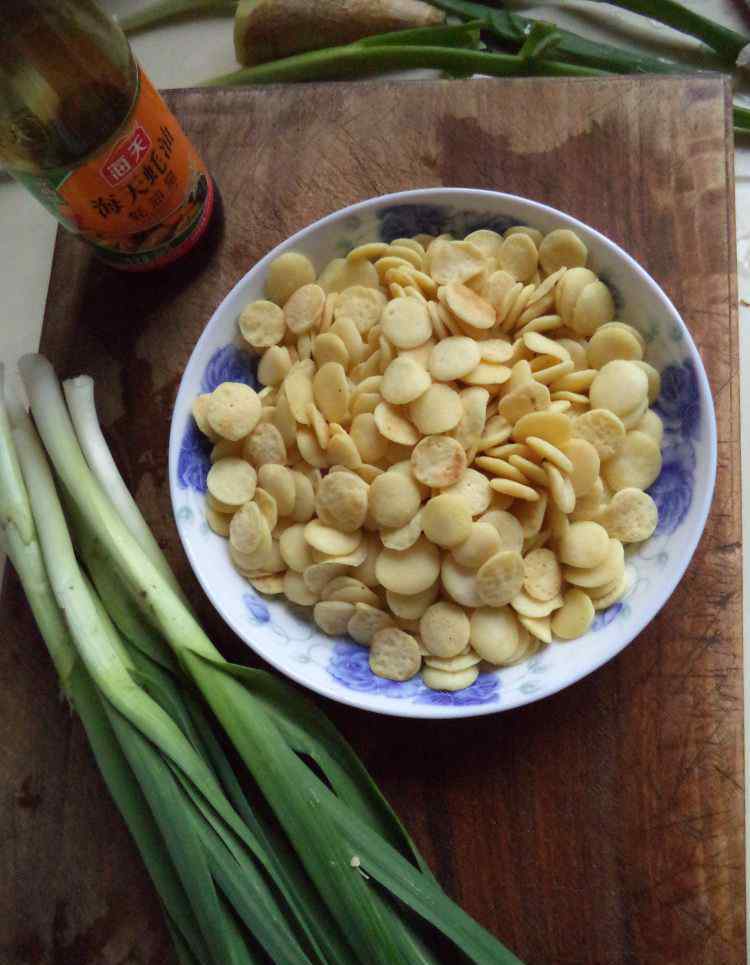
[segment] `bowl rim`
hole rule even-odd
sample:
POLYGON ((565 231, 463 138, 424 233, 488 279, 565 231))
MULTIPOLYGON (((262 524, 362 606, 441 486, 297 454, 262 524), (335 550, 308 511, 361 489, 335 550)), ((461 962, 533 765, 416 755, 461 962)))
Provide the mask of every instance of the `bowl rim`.
POLYGON ((321 696, 360 710, 396 717, 443 720, 483 716, 512 710, 552 696, 580 681, 620 654, 654 619, 670 599, 692 559, 705 529, 713 499, 717 468, 717 432, 715 410, 710 384, 699 352, 689 329, 669 297, 646 269, 618 244, 596 229, 570 214, 528 197, 486 189, 436 186, 402 191, 371 197, 326 214, 278 243, 239 278, 216 307, 192 349, 182 374, 172 410, 168 448, 168 470, 171 510, 181 544, 195 576, 211 604, 231 630, 259 657, 284 676, 321 696), (439 705, 409 703, 395 700, 388 706, 370 706, 367 691, 346 691, 333 684, 312 682, 301 672, 270 655, 258 651, 249 636, 225 610, 210 588, 177 516, 177 468, 184 425, 178 426, 177 414, 185 408, 187 373, 203 345, 209 341, 214 323, 238 290, 247 283, 249 276, 261 273, 281 248, 288 249, 301 239, 325 226, 372 207, 429 199, 435 204, 441 197, 452 200, 462 197, 520 202, 560 219, 566 227, 582 229, 595 238, 643 279, 665 311, 681 332, 696 374, 701 402, 705 406, 708 432, 708 484, 697 512, 696 523, 686 538, 686 551, 666 573, 660 603, 644 618, 636 618, 614 650, 594 659, 584 670, 575 671, 548 689, 532 694, 515 694, 507 703, 495 704, 439 705))

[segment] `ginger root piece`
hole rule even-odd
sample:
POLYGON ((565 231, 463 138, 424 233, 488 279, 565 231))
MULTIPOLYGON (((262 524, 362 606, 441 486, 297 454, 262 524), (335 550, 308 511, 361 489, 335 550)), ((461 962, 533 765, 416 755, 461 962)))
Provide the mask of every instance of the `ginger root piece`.
POLYGON ((308 51, 349 43, 367 36, 398 30, 434 25, 445 21, 443 12, 420 0, 318 0, 314 4, 308 0, 240 0, 235 17, 234 39, 236 56, 240 64, 250 66, 308 51))

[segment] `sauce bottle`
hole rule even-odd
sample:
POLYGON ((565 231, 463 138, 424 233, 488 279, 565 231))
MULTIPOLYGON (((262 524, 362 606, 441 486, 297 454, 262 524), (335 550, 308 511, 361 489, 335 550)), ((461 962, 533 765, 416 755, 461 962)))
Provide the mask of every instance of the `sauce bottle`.
POLYGON ((0 34, 0 164, 38 198, 64 226, 93 246, 98 257, 113 267, 130 271, 145 271, 171 263, 193 248, 208 226, 214 204, 214 186, 202 160, 132 54, 126 37, 111 17, 93 0, 3 0, 3 28, 0 34))

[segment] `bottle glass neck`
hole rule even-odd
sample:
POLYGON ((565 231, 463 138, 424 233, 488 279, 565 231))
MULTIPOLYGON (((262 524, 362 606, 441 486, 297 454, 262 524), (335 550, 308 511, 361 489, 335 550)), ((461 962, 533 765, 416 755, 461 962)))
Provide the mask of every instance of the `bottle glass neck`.
POLYGON ((3 4, 4 27, 0 39, 0 161, 12 169, 33 173, 75 166, 109 141, 128 116, 137 92, 137 68, 124 34, 95 0, 6 0, 3 4))

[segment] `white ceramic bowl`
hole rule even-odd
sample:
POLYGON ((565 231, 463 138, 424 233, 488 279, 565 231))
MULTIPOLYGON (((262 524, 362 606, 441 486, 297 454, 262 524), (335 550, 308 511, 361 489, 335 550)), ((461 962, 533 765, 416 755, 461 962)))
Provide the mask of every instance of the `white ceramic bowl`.
POLYGON ((631 642, 666 602, 685 571, 705 525, 713 491, 716 466, 716 426, 710 389, 698 352, 682 319, 658 285, 631 257, 604 236, 558 210, 515 196, 482 190, 439 188, 404 192, 368 200, 333 213, 293 236, 270 252, 239 281, 217 309, 197 343, 184 373, 173 413, 169 457, 171 495, 179 534, 193 569, 215 607, 240 638, 282 673, 327 697, 368 710, 411 717, 450 718, 484 714, 516 707, 551 695, 597 669, 631 642), (255 385, 254 360, 242 351, 237 335, 237 316, 249 301, 262 297, 268 262, 290 248, 308 254, 318 271, 332 258, 365 241, 451 231, 458 237, 483 226, 500 232, 513 224, 528 224, 545 232, 562 226, 574 229, 588 245, 590 266, 608 283, 617 303, 617 317, 639 328, 647 343, 647 359, 662 372, 662 390, 656 408, 665 424, 662 473, 650 491, 660 509, 657 533, 627 559, 635 577, 625 598, 599 614, 587 635, 571 643, 554 644, 517 666, 481 675, 469 689, 455 693, 430 691, 419 676, 402 684, 380 679, 369 671, 367 650, 347 639, 326 638, 298 609, 276 597, 262 598, 231 566, 225 541, 211 532, 204 520, 203 507, 209 448, 190 415, 192 399, 227 379, 255 385))

